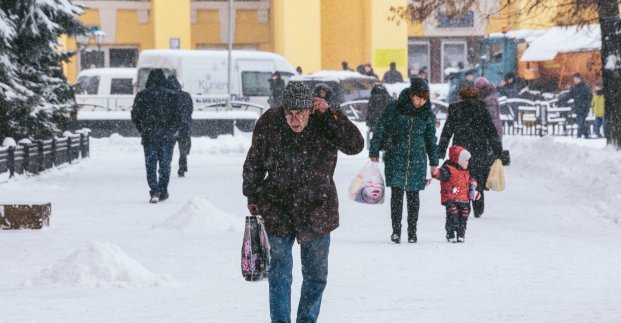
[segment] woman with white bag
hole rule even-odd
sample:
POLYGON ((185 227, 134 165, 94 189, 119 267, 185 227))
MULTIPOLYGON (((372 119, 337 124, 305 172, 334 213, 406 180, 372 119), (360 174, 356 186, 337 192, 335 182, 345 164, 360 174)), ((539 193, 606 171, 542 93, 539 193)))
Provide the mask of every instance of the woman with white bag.
POLYGON ((438 161, 438 151, 435 132, 435 119, 429 100, 429 87, 424 80, 417 78, 411 78, 411 87, 402 91, 398 100, 388 105, 377 127, 372 139, 369 154, 371 161, 378 163, 380 150, 384 150, 386 186, 391 187, 391 207, 392 231, 391 240, 395 243, 400 243, 403 206, 403 195, 406 194, 407 202, 408 243, 417 243, 417 224, 419 209, 419 192, 425 188, 426 179, 427 159, 431 167, 431 173, 432 177, 437 171, 438 161))

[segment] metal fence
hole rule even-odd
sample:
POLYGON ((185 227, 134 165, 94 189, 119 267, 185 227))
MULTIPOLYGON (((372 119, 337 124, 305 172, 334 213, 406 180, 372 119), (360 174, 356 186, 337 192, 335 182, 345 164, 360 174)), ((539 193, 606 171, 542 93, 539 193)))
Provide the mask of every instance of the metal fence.
POLYGON ((83 130, 79 130, 74 134, 66 133, 66 137, 38 141, 22 140, 14 146, 0 146, 0 174, 8 173, 10 178, 18 174, 26 174, 35 175, 47 169, 65 164, 71 164, 78 160, 89 156, 90 148, 90 136, 89 131, 83 130))

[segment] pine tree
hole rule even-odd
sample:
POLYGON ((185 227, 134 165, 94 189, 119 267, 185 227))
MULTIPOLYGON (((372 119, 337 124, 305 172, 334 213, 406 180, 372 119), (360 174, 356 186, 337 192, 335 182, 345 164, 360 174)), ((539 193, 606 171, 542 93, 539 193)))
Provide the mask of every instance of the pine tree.
POLYGON ((20 138, 28 137, 38 139, 50 138, 62 131, 68 120, 70 111, 76 105, 72 90, 62 73, 61 63, 68 60, 73 54, 72 52, 61 52, 57 50, 59 35, 75 35, 85 31, 78 17, 82 10, 70 0, 19 0, 0 3, 0 7, 14 27, 14 32, 8 50, 10 64, 15 68, 8 77, 15 77, 11 86, 17 94, 17 99, 8 101, 2 117, 9 120, 5 136, 20 138))

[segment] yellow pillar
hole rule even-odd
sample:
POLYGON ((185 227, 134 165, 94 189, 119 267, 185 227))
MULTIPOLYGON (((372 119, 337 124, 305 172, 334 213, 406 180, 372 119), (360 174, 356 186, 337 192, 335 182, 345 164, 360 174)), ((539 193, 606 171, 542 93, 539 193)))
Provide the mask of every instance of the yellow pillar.
POLYGON ((321 18, 320 14, 321 10, 320 0, 272 0, 274 43, 274 51, 283 56, 294 66, 301 66, 305 73, 321 70, 321 18))
POLYGON ((384 73, 389 69, 390 62, 395 62, 398 70, 403 74, 405 80, 407 77, 407 55, 408 33, 408 25, 406 21, 402 21, 398 24, 394 21, 389 21, 388 18, 391 14, 390 7, 403 7, 408 4, 408 0, 366 0, 365 12, 366 18, 366 36, 367 52, 371 59, 372 64, 377 75, 382 78, 384 73))
POLYGON ((155 49, 165 49, 170 48, 171 40, 177 38, 180 42, 180 49, 191 49, 191 21, 190 0, 151 0, 151 7, 154 30, 155 49))

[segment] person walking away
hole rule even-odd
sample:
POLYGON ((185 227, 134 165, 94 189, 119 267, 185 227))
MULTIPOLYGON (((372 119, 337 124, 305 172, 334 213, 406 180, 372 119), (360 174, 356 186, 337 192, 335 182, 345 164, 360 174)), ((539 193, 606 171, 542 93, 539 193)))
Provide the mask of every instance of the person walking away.
POLYGON ((468 170, 469 162, 471 155, 467 150, 460 146, 452 146, 449 150, 449 160, 445 161, 443 165, 435 175, 435 178, 441 181, 441 203, 446 209, 446 220, 445 224, 446 234, 446 238, 448 242, 464 242, 468 218, 470 214, 470 199, 475 200, 478 195, 474 190, 478 185, 475 179, 471 177, 468 170))
POLYGON ((431 109, 429 98, 429 88, 426 82, 418 78, 412 78, 410 87, 403 90, 400 94, 398 100, 388 104, 374 132, 369 152, 371 162, 379 162, 379 150, 384 150, 386 186, 391 187, 391 215, 392 227, 391 242, 400 243, 401 239, 401 224, 403 209, 403 196, 405 192, 407 200, 408 243, 417 243, 417 224, 420 205, 419 198, 419 192, 425 188, 427 164, 427 158, 431 167, 431 175, 436 174, 438 163, 438 148, 436 143, 435 126, 435 117, 431 109))
POLYGON ((392 97, 387 90, 382 84, 378 82, 379 83, 375 84, 371 91, 371 95, 369 99, 367 107, 366 124, 368 128, 367 141, 370 145, 370 134, 375 132, 376 127, 379 122, 381 117, 389 103, 394 101, 392 97))
POLYGON ((272 76, 268 81, 270 85, 271 95, 268 99, 268 104, 272 107, 281 107, 283 98, 283 94, 285 87, 285 83, 281 76, 281 74, 277 71, 272 74, 272 76))
POLYGON ((131 113, 132 122, 140 134, 144 150, 147 178, 150 191, 150 202, 155 203, 169 199, 168 188, 173 150, 181 124, 181 114, 178 104, 178 93, 168 88, 167 79, 162 69, 155 69, 150 72, 147 80, 145 89, 141 91, 136 95, 131 113))
POLYGON ((475 82, 475 87, 479 93, 480 98, 482 99, 488 112, 489 113, 499 138, 502 142, 504 131, 500 117, 500 105, 497 97, 495 94, 495 89, 494 85, 489 82, 485 77, 478 77, 475 82))
POLYGON ((600 80, 600 82, 595 83, 594 88, 595 92, 593 96, 591 104, 593 109, 593 111, 595 118, 595 127, 594 131, 598 138, 602 138, 603 136, 601 130, 604 123, 605 107, 605 102, 603 84, 600 80))
POLYGON ((465 75, 465 79, 461 80, 458 81, 456 85, 449 94, 449 104, 454 103, 461 101, 461 99, 460 92, 465 88, 470 87, 474 87, 474 71, 472 70, 468 70, 465 75))
POLYGON ((323 292, 327 283, 330 232, 339 227, 338 197, 333 177, 339 151, 349 155, 356 155, 363 149, 364 141, 358 129, 343 113, 331 109, 325 100, 318 98, 313 99, 311 90, 300 81, 291 81, 285 88, 282 107, 271 108, 260 117, 254 129, 252 142, 243 167, 243 194, 248 198, 248 209, 251 214, 259 214, 263 217, 271 248, 271 259, 269 275, 269 294, 271 322, 291 322, 292 247, 295 239, 300 243, 303 282, 297 314, 297 322, 316 322, 319 314, 323 292))
POLYGON ((573 82, 574 84, 571 88, 568 94, 562 96, 559 101, 565 102, 570 99, 574 99, 574 112, 576 115, 576 120, 578 127, 577 134, 577 138, 583 137, 588 140, 589 136, 589 131, 586 123, 586 119, 590 110, 592 99, 592 94, 590 89, 586 83, 584 82, 580 73, 575 73, 573 76, 573 82))
POLYGON ((495 159, 500 159, 502 154, 502 142, 483 101, 479 99, 479 94, 474 87, 466 87, 460 93, 462 101, 449 105, 447 118, 440 137, 439 146, 439 155, 442 159, 446 154, 451 138, 453 145, 463 146, 472 156, 469 162, 469 173, 479 184, 477 188, 481 198, 472 202, 472 208, 477 219, 484 213, 484 190, 488 190, 485 185, 491 166, 495 159))
POLYGON ((391 62, 389 71, 386 72, 383 77, 383 82, 388 84, 392 84, 400 82, 403 82, 403 78, 401 73, 396 69, 396 64, 395 62, 391 62))
POLYGON ((168 78, 168 85, 170 89, 178 92, 178 107, 181 113, 181 123, 177 139, 179 150, 179 163, 178 176, 183 178, 188 170, 187 165, 187 157, 190 153, 191 145, 191 128, 192 124, 193 102, 191 95, 188 92, 182 91, 182 87, 175 75, 170 75, 168 78))

